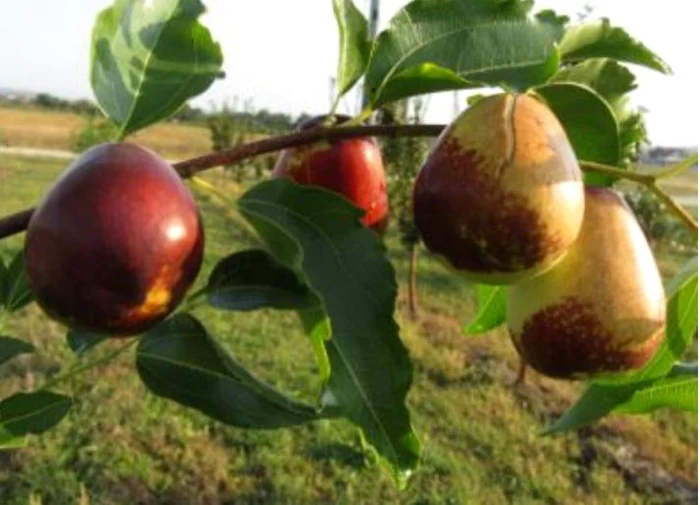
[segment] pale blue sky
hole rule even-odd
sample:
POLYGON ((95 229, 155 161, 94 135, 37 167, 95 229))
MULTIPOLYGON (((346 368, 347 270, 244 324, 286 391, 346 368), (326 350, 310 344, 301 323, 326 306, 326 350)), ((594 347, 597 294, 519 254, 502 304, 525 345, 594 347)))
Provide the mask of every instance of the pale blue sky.
MULTIPOLYGON (((335 73, 338 41, 330 0, 258 0, 248 1, 224 0, 204 0, 209 10, 202 19, 223 46, 227 78, 216 83, 195 102, 202 107, 235 97, 252 98, 253 107, 285 112, 295 115, 301 112, 324 113, 329 107, 329 79, 335 73)), ((96 12, 110 4, 111 0, 0 0, 0 88, 5 87, 48 92, 69 98, 92 97, 88 79, 90 33, 96 12)), ((649 109, 648 124, 651 139, 655 144, 697 146, 698 138, 698 28, 695 2, 668 0, 662 2, 619 0, 591 0, 596 17, 607 16, 657 52, 671 65, 675 75, 669 77, 635 67, 640 86, 634 94, 634 102, 649 109)), ((426 121, 449 121, 453 116, 453 94, 431 95, 426 121)), ((553 8, 559 12, 572 15, 581 10, 586 0, 536 0, 537 8, 553 8)), ((381 0, 380 28, 386 25, 392 15, 407 0, 381 0)), ((341 106, 348 112, 355 112, 356 103, 352 95, 341 106)), ((370 0, 355 0, 357 6, 366 11, 370 0)))

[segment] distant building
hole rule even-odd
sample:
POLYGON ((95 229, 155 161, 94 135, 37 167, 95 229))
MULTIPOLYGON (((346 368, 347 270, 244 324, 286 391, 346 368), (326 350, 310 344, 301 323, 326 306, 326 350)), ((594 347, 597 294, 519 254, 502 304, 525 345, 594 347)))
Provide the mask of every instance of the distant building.
MULTIPOLYGON (((697 148, 685 148, 671 147, 656 146, 641 150, 639 162, 643 164, 652 165, 668 165, 680 162, 697 152, 697 148)), ((697 162, 692 168, 697 169, 697 162)))

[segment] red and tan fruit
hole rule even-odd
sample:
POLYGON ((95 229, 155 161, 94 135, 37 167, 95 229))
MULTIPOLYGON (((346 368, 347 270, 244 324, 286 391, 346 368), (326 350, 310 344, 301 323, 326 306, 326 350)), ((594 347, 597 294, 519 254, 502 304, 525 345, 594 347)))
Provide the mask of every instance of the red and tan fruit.
POLYGON ((152 151, 131 143, 114 143, 96 146, 82 154, 69 168, 49 192, 30 220, 25 243, 26 268, 30 285, 40 306, 51 316, 72 327, 116 336, 138 334, 164 318, 176 307, 198 274, 202 260, 204 237, 200 216, 193 198, 173 168, 152 151))
MULTIPOLYGON (((389 219, 389 210, 386 181, 380 149, 374 138, 357 138, 333 142, 321 142, 282 151, 271 176, 289 178, 300 184, 317 186, 339 193, 365 212, 362 223, 381 234, 386 229, 389 219)), ((296 130, 302 131, 322 126, 327 116, 317 116, 299 125, 296 130)), ((335 116, 335 123, 342 123, 351 118, 345 116, 335 116)))
POLYGON ((509 284, 538 275, 550 268, 560 259, 578 235, 583 217, 584 203, 582 177, 574 152, 561 125, 549 108, 529 95, 504 93, 484 98, 465 111, 444 130, 422 167, 414 187, 413 201, 416 226, 427 248, 472 280, 490 284, 509 284))
POLYGON ((660 274, 643 232, 631 211, 617 193, 607 188, 586 188, 586 209, 581 233, 563 260, 545 274, 509 288, 507 321, 512 340, 522 357, 534 368, 545 375, 561 378, 582 378, 640 368, 650 359, 663 339, 665 323, 665 296, 660 274))

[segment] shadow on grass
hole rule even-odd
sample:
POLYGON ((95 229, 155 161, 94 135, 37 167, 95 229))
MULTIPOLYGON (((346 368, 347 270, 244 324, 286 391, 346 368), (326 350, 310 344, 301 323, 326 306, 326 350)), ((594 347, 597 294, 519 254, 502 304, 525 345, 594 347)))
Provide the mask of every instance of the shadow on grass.
POLYGON ((313 447, 309 451, 310 458, 315 461, 332 461, 341 463, 346 466, 355 469, 363 469, 366 465, 366 460, 363 453, 347 445, 336 443, 331 443, 313 447))

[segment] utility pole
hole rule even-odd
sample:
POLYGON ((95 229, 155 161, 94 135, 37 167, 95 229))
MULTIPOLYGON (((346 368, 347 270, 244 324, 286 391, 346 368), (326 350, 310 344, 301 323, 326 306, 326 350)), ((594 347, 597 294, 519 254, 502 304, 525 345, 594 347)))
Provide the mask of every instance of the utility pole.
MULTIPOLYGON (((379 8, 380 0, 369 0, 370 4, 369 9, 369 15, 368 19, 369 23, 369 35, 371 40, 374 40, 376 37, 378 29, 379 17, 379 8)), ((367 105, 369 101, 369 97, 366 89, 363 89, 362 96, 362 108, 364 109, 367 105)))

